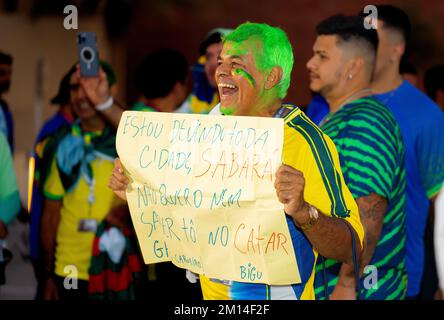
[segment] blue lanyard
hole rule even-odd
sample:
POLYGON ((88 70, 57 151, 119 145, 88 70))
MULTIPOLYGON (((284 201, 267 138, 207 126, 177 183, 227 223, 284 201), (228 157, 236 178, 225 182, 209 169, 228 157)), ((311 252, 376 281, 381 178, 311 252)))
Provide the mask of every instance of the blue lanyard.
MULTIPOLYGON (((281 106, 275 113, 273 116, 273 118, 283 118, 285 115, 285 111, 286 113, 287 109, 285 106, 281 106)), ((222 112, 221 115, 224 115, 222 112)))

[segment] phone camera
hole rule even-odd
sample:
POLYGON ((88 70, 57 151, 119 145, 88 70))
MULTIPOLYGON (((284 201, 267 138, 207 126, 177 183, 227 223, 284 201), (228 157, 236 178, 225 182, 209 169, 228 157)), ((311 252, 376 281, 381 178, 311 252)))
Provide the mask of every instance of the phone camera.
POLYGON ((87 64, 89 64, 94 60, 95 56, 94 50, 90 47, 84 47, 81 51, 80 56, 83 61, 87 64))

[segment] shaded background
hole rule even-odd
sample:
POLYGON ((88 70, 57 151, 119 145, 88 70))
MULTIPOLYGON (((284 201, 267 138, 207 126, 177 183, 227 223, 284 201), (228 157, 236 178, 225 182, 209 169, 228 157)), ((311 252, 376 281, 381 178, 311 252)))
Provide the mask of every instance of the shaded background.
POLYGON ((310 98, 305 62, 310 58, 311 48, 315 38, 314 28, 323 18, 336 13, 355 14, 367 4, 390 3, 398 5, 407 11, 412 21, 413 27, 410 60, 421 73, 432 64, 443 62, 444 4, 443 0, 377 1, 360 0, 340 1, 318 0, 292 0, 256 1, 230 0, 219 1, 197 0, 85 0, 73 1, 54 0, 0 0, 0 50, 14 55, 14 67, 11 89, 6 98, 10 105, 16 121, 16 134, 17 156, 31 150, 35 135, 42 124, 54 111, 48 102, 56 92, 60 78, 77 58, 75 38, 77 31, 95 31, 98 36, 100 56, 112 63, 117 73, 120 90, 118 99, 131 103, 135 98, 133 79, 135 69, 145 54, 153 49, 168 47, 182 51, 191 63, 197 59, 199 46, 208 31, 216 27, 227 27, 232 28, 245 21, 264 22, 281 27, 287 32, 294 47, 295 63, 291 85, 287 100, 300 105, 306 105, 310 98), (79 30, 64 30, 63 25, 63 8, 70 3, 79 9, 79 30))
MULTIPOLYGON (((77 59, 76 38, 77 31, 93 31, 97 33, 100 56, 112 64, 117 73, 119 88, 118 100, 132 103, 135 99, 133 77, 135 69, 145 54, 155 49, 168 47, 182 51, 191 64, 198 58, 198 49, 207 32, 216 27, 233 28, 244 21, 263 22, 283 28, 288 34, 294 48, 295 62, 291 85, 287 100, 302 107, 309 102, 308 76, 304 65, 311 55, 311 50, 315 37, 315 26, 323 19, 336 13, 355 14, 368 4, 388 3, 398 5, 409 14, 413 27, 409 58, 410 62, 417 68, 421 77, 426 68, 437 63, 443 63, 444 0, 370 1, 353 0, 347 1, 315 0, 258 0, 254 1, 236 0, 87 0, 68 1, 58 0, 0 0, 0 50, 12 54, 14 58, 12 82, 10 91, 5 97, 9 104, 15 119, 16 152, 14 158, 22 200, 26 203, 27 162, 37 133, 43 123, 56 110, 48 102, 56 94, 61 77, 77 59), (65 30, 63 26, 63 8, 70 3, 79 9, 78 30, 65 30)), ((26 235, 21 235, 22 243, 26 243, 26 235)), ((20 281, 26 283, 20 271, 20 281)), ((19 251, 26 253, 26 247, 19 251)), ((146 76, 157 77, 153 74, 146 76)))

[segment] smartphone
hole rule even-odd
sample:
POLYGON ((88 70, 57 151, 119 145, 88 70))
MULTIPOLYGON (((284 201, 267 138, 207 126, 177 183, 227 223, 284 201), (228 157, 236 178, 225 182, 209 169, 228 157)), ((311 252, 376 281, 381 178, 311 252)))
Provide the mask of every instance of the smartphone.
POLYGON ((77 34, 77 44, 79 57, 80 71, 82 77, 94 77, 98 76, 99 70, 99 61, 97 45, 96 38, 96 34, 93 32, 81 32, 77 34))

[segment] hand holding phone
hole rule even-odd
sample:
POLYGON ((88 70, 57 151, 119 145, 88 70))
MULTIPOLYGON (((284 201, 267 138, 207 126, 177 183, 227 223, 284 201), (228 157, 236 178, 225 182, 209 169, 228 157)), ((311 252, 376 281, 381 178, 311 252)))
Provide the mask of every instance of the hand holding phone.
POLYGON ((96 106, 105 102, 108 100, 111 94, 105 72, 99 67, 98 75, 95 77, 85 77, 81 75, 81 71, 80 64, 77 64, 76 69, 75 75, 79 80, 80 84, 89 100, 96 106))
POLYGON ((80 32, 77 36, 77 42, 79 59, 80 69, 80 73, 82 77, 97 77, 99 73, 99 59, 97 47, 96 34, 93 32, 80 32))

